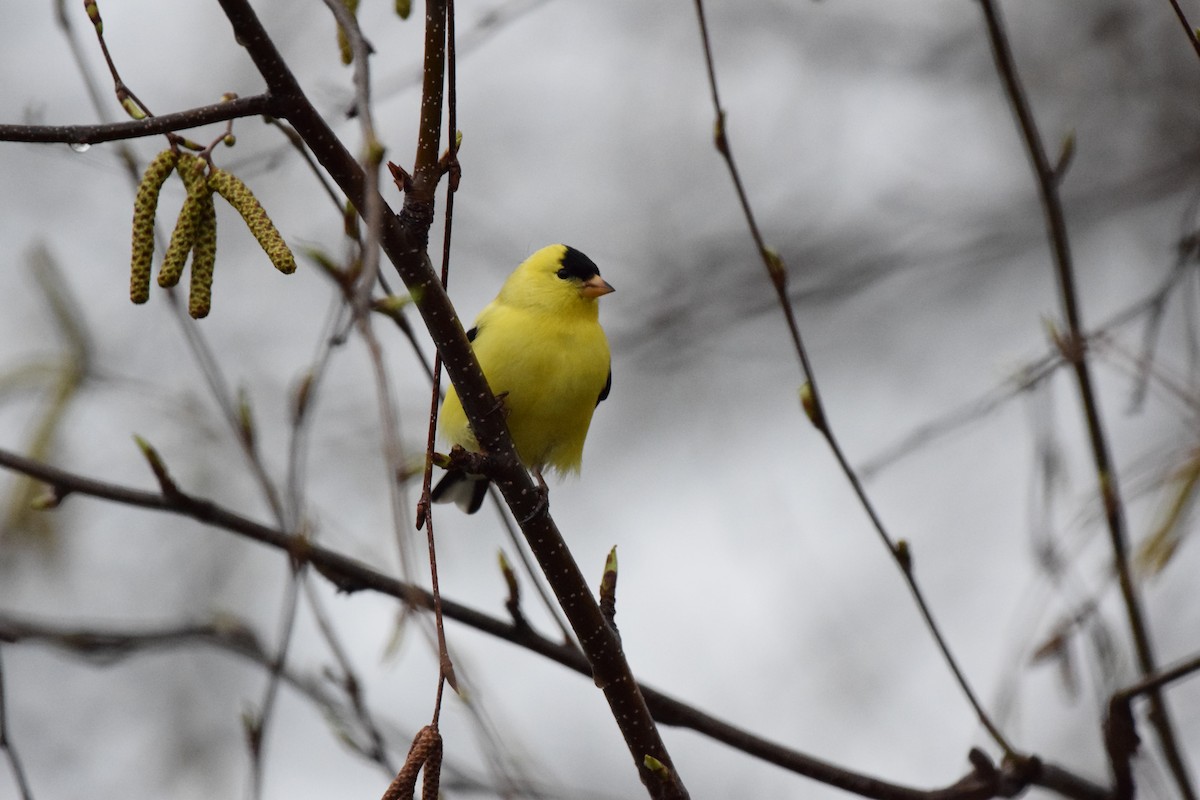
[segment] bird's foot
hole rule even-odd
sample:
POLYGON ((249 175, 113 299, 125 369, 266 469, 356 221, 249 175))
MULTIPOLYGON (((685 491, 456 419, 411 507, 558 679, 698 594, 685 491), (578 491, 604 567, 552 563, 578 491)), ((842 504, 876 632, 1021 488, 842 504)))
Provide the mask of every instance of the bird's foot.
POLYGON ((540 515, 548 512, 548 499, 549 489, 540 470, 535 468, 533 471, 538 483, 537 494, 537 501, 533 510, 520 521, 520 525, 525 525, 540 515))
POLYGON ((509 393, 507 390, 495 395, 496 402, 494 407, 488 412, 492 414, 499 412, 507 419, 509 412, 506 401, 509 393))

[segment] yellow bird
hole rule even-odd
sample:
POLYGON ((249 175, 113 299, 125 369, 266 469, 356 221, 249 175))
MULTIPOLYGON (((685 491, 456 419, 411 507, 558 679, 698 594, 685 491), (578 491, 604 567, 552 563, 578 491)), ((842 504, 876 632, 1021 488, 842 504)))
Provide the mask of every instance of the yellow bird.
MULTIPOLYGON (((598 317, 598 298, 615 290, 601 278, 596 264, 580 251, 562 244, 554 244, 537 251, 515 269, 500 289, 498 296, 482 311, 467 335, 491 390, 501 400, 512 439, 522 463, 533 471, 544 490, 543 470, 552 469, 561 474, 579 472, 584 443, 595 407, 608 396, 611 385, 610 351, 598 317)), ((486 495, 487 478, 451 469, 432 491, 433 501, 453 501, 469 513, 477 511, 486 495)), ((470 428, 455 388, 451 385, 442 404, 438 430, 445 441, 475 452, 480 449, 470 428)))

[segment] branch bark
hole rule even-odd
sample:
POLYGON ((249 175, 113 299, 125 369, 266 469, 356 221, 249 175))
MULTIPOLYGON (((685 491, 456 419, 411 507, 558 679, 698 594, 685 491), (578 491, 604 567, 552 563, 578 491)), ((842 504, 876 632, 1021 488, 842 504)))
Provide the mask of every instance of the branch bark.
POLYGON ((197 127, 238 118, 259 115, 279 116, 275 109, 275 100, 269 93, 252 96, 135 121, 89 125, 64 125, 60 126, 0 124, 0 141, 40 143, 61 143, 81 145, 139 138, 197 127))

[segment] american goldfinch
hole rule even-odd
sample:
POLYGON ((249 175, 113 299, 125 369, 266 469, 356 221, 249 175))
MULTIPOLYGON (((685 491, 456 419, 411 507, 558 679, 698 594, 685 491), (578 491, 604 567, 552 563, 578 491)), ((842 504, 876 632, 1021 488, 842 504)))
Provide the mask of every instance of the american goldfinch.
MULTIPOLYGON (((500 398, 510 433, 522 463, 533 471, 544 490, 543 470, 552 469, 561 474, 579 472, 585 439, 595 407, 608 396, 611 385, 610 349, 598 319, 598 298, 613 291, 592 260, 576 249, 556 243, 540 249, 519 265, 503 284, 497 297, 482 311, 467 335, 492 392, 500 398)), ((486 495, 487 479, 451 469, 432 491, 433 501, 453 501, 469 513, 477 511, 486 495)), ((480 450, 453 385, 449 388, 442 405, 438 428, 444 441, 475 451, 480 450)))

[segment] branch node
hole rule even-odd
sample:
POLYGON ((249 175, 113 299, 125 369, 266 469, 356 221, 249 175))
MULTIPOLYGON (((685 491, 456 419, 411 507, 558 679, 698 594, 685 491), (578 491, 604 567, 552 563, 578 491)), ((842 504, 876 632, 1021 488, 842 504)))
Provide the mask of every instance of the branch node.
POLYGON ((997 793, 1004 797, 1015 797, 1023 792, 1038 778, 1042 770, 1042 761, 1036 756, 1027 756, 1016 754, 1005 755, 1002 762, 997 789, 997 793))
POLYGON ((786 266, 780 254, 772 248, 768 247, 763 247, 761 253, 764 263, 773 282, 777 290, 782 293, 786 290, 787 278, 786 266))
POLYGON ((805 381, 800 388, 799 394, 802 407, 806 415, 817 430, 823 434, 828 434, 828 429, 822 406, 816 394, 811 381, 805 381))
POLYGON ((913 569, 913 558, 911 546, 906 539, 898 539, 895 544, 893 553, 899 565, 906 574, 911 574, 913 569))

